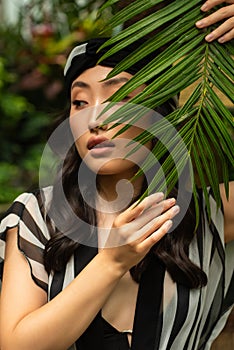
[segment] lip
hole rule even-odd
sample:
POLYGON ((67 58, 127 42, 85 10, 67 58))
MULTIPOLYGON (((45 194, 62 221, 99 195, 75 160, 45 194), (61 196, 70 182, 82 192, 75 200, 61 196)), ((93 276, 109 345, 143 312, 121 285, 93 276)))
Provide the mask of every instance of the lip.
POLYGON ((96 149, 112 148, 114 147, 114 143, 105 137, 101 136, 94 136, 90 138, 87 144, 87 148, 90 150, 94 149, 96 146, 96 149))

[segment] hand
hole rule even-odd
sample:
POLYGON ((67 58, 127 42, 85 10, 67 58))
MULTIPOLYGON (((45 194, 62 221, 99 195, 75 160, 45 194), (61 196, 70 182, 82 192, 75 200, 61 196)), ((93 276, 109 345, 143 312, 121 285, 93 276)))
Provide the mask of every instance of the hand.
POLYGON ((227 1, 219 0, 207 0, 200 9, 205 12, 208 11, 217 5, 225 3, 227 4, 210 15, 197 22, 196 25, 199 28, 205 28, 217 22, 226 20, 221 24, 214 30, 205 37, 206 42, 211 42, 217 39, 219 43, 224 43, 234 38, 234 0, 225 0, 227 1))
POLYGON ((162 200, 164 194, 157 193, 147 197, 141 202, 138 205, 134 204, 119 215, 115 219, 109 234, 105 247, 101 252, 102 254, 106 254, 107 259, 119 263, 124 273, 127 271, 133 266, 140 262, 154 244, 160 240, 168 231, 172 225, 171 219, 179 212, 179 207, 175 203, 175 199, 162 200))

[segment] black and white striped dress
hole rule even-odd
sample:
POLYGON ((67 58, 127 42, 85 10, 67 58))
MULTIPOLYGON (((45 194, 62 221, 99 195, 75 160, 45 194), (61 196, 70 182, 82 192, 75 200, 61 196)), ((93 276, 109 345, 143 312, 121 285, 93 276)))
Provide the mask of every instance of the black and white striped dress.
MULTIPOLYGON (((149 267, 142 276, 139 286, 135 315, 131 350, 208 350, 214 340, 223 328, 234 303, 234 241, 224 245, 224 222, 222 210, 216 208, 216 204, 210 194, 211 214, 212 219, 209 223, 204 210, 205 219, 202 234, 195 236, 191 244, 189 253, 192 261, 203 268, 208 278, 208 285, 199 289, 191 289, 173 282, 167 272, 156 258, 152 260, 149 267)), ((43 203, 38 200, 38 195, 34 193, 24 193, 17 198, 1 222, 0 231, 0 248, 1 266, 3 265, 6 233, 7 228, 18 227, 19 247, 30 264, 32 277, 36 284, 48 293, 48 301, 54 297, 71 282, 74 278, 97 253, 95 248, 81 246, 61 272, 48 276, 43 266, 43 252, 45 244, 50 237, 41 206, 49 208, 53 188, 49 187, 41 191, 43 203)), ((103 332, 101 310, 82 337, 68 349, 86 350, 103 349, 103 332)), ((83 315, 77 315, 78 319, 83 315)))

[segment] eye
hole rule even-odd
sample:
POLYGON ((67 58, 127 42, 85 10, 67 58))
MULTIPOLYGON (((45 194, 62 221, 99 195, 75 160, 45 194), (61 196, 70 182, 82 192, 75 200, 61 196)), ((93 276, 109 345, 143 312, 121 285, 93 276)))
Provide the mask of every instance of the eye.
POLYGON ((87 102, 82 100, 76 100, 72 101, 72 105, 76 108, 74 109, 80 109, 86 106, 87 104, 87 102))
POLYGON ((126 101, 130 100, 131 98, 131 96, 126 96, 121 100, 125 102, 126 101))

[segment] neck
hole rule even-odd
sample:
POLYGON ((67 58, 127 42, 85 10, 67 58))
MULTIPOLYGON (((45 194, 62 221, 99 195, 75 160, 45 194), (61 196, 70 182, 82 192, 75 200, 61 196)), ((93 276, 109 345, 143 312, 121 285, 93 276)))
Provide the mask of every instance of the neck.
MULTIPOLYGON (((99 250, 100 249, 107 246, 112 246, 112 241, 109 241, 109 235, 113 222, 117 215, 128 207, 141 192, 144 178, 140 177, 135 180, 130 182, 133 176, 137 172, 135 172, 130 175, 125 174, 106 175, 100 175, 97 177, 98 191, 98 195, 96 201, 97 211, 98 233, 99 250)), ((114 245, 117 243, 115 241, 114 245)))
POLYGON ((143 177, 139 177, 135 180, 131 180, 134 175, 137 172, 135 171, 130 174, 126 174, 104 175, 100 175, 97 177, 99 200, 103 200, 109 207, 116 206, 112 209, 117 209, 116 207, 120 206, 119 210, 124 209, 123 206, 127 207, 141 192, 143 183, 143 177))

